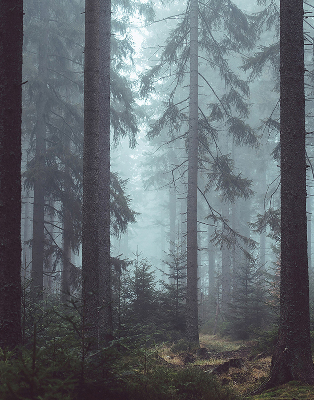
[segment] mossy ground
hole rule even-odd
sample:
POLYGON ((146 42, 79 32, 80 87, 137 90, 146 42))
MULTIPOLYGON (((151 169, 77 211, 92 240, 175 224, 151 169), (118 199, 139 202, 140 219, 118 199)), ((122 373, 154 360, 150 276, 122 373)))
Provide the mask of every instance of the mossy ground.
MULTIPOLYGON (((256 347, 254 342, 233 341, 218 336, 206 335, 200 335, 200 341, 201 347, 207 348, 210 357, 204 360, 196 355, 194 362, 189 363, 189 367, 201 369, 209 373, 217 366, 227 361, 231 358, 243 358, 243 363, 242 368, 230 368, 228 372, 218 376, 218 380, 225 386, 230 388, 239 399, 257 400, 268 399, 296 400, 303 399, 314 400, 314 386, 310 386, 304 385, 298 382, 292 382, 267 391, 259 395, 252 396, 248 394, 260 385, 267 377, 270 370, 271 356, 263 353, 259 354, 256 353, 256 347)), ((177 368, 185 368, 184 359, 185 352, 172 352, 170 346, 163 346, 160 350, 160 354, 168 363, 177 368)))

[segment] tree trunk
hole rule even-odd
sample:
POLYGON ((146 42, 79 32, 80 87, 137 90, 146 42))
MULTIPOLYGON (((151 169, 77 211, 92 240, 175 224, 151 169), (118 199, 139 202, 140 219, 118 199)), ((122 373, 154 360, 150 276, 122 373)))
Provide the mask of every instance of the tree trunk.
POLYGON ((83 285, 84 321, 89 337, 93 340, 95 345, 111 337, 112 333, 111 269, 110 254, 110 71, 111 1, 106 2, 87 0, 85 4, 85 33, 84 114, 84 148, 83 171, 83 243, 82 251, 83 259, 82 263, 83 285))
POLYGON ((303 2, 299 0, 281 1, 280 18, 280 94, 281 132, 280 136, 281 144, 281 274, 280 297, 280 317, 279 338, 273 354, 270 378, 267 383, 267 388, 293 380, 297 380, 310 384, 314 384, 314 372, 311 354, 310 335, 309 290, 307 248, 306 191, 305 129, 304 64, 303 21, 303 2))
MULTIPOLYGON (((227 244, 223 242, 221 251, 222 253, 222 275, 221 284, 222 288, 221 299, 221 310, 223 315, 228 311, 228 307, 231 301, 231 285, 232 281, 231 270, 231 253, 230 249, 227 244)), ((224 202, 223 200, 222 207, 222 214, 223 218, 229 221, 229 202, 224 202)), ((227 229, 223 223, 223 231, 226 236, 227 234, 227 229)))
MULTIPOLYGON (((70 210, 67 208, 69 204, 65 204, 64 207, 63 233, 63 256, 61 284, 61 301, 65 304, 69 302, 71 293, 70 292, 70 279, 71 257, 72 253, 71 244, 71 238, 72 220, 70 210)), ((70 141, 66 137, 65 150, 69 155, 70 149, 70 141)), ((70 173, 68 166, 65 166, 65 175, 70 173)), ((64 191, 70 191, 66 186, 64 191)))
POLYGON ((207 240, 208 266, 208 283, 209 299, 214 299, 215 297, 215 259, 214 246, 212 242, 211 241, 212 232, 212 228, 209 224, 208 226, 207 235, 207 240))
POLYGON ((21 224, 21 126, 22 104, 22 56, 23 34, 23 0, 18 0, 0 1, 0 74, 1 78, 0 85, 0 167, 1 174, 0 179, 1 190, 0 195, 0 301, 0 346, 12 349, 21 343, 21 236, 20 232, 21 224))
POLYGON ((100 62, 99 101, 100 105, 99 124, 99 150, 100 154, 99 161, 98 193, 99 199, 99 238, 100 294, 101 298, 100 305, 100 340, 102 341, 111 339, 113 329, 112 314, 111 273, 110 248, 110 67, 111 15, 111 1, 107 0, 101 3, 100 18, 100 36, 101 40, 100 53, 100 62))
POLYGON ((97 228, 98 226, 98 190, 99 156, 98 146, 99 138, 99 71, 100 67, 99 40, 99 26, 100 0, 85 0, 85 46, 84 85, 84 144, 83 167, 83 202, 82 241, 82 288, 83 310, 83 324, 89 339, 93 341, 94 346, 97 346, 98 340, 99 296, 99 264, 98 241, 99 232, 97 228))
POLYGON ((307 187, 307 232, 308 252, 308 267, 310 271, 312 268, 312 219, 311 217, 312 213, 312 209, 311 200, 312 202, 311 195, 311 185, 310 183, 307 187))
POLYGON ((34 179, 34 196, 33 219, 32 265, 32 271, 31 294, 34 300, 38 301, 43 299, 43 275, 44 253, 45 234, 44 229, 44 197, 45 193, 44 186, 45 155, 46 151, 46 135, 45 112, 47 98, 46 95, 48 49, 48 6, 46 1, 40 2, 40 18, 43 25, 47 29, 44 29, 44 36, 40 42, 38 52, 38 74, 39 86, 36 104, 37 119, 35 129, 36 141, 35 158, 36 176, 34 179))
MULTIPOLYGON (((174 184, 172 184, 169 188, 169 222, 170 227, 169 238, 169 251, 170 257, 169 262, 173 261, 173 258, 175 253, 176 231, 176 188, 174 184)), ((169 274, 170 273, 171 275, 169 281, 170 284, 174 284, 175 282, 173 275, 175 271, 174 270, 170 268, 169 274)))
POLYGON ((197 268, 197 255, 198 251, 197 236, 197 186, 198 164, 198 0, 191 0, 190 9, 190 93, 189 116, 189 137, 188 160, 188 185, 187 208, 187 297, 186 301, 187 333, 187 338, 189 342, 199 345, 198 321, 197 268))

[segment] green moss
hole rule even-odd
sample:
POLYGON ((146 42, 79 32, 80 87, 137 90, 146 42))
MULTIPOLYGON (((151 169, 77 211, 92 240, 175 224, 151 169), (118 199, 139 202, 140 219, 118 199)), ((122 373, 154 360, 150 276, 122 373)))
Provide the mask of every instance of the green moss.
POLYGON ((263 393, 262 394, 250 397, 247 397, 247 399, 254 400, 279 399, 284 400, 289 400, 296 399, 298 400, 303 399, 310 400, 314 399, 314 386, 304 385, 303 383, 296 381, 292 381, 287 384, 268 390, 263 393))

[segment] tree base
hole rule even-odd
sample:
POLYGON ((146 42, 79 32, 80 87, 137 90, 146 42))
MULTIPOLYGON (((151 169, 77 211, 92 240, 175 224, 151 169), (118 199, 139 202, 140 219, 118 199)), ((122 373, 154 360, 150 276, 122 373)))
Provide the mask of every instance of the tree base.
POLYGON ((304 349, 297 348, 290 350, 287 348, 282 349, 277 347, 275 350, 273 355, 271 369, 269 378, 260 386, 251 393, 252 395, 259 394, 267 390, 287 383, 291 381, 298 381, 305 384, 314 385, 314 367, 311 354, 312 353, 304 351, 304 349))

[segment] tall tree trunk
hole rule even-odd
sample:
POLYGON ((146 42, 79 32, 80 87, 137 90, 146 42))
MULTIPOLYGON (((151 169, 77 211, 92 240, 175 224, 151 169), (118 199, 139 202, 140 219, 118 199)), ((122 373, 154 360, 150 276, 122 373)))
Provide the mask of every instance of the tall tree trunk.
POLYGON ((98 224, 98 185, 99 163, 99 151, 98 147, 99 137, 99 81, 100 59, 99 48, 100 44, 99 31, 100 0, 85 0, 85 41, 84 90, 84 144, 83 167, 83 203, 82 242, 82 287, 83 309, 83 323, 87 333, 88 338, 94 342, 94 346, 97 346, 98 340, 99 296, 99 264, 98 241, 99 232, 97 228, 98 224))
POLYGON ((100 63, 99 100, 100 104, 99 127, 99 150, 100 154, 99 161, 98 194, 99 198, 99 237, 100 293, 101 299, 100 306, 100 337, 101 341, 108 340, 111 338, 113 329, 112 314, 111 273, 110 246, 110 71, 111 59, 110 55, 111 27, 111 0, 101 1, 100 20, 100 36, 101 40, 100 55, 100 63))
POLYGON ((32 273, 31 292, 33 299, 37 301, 43 299, 43 275, 44 253, 45 234, 44 229, 44 197, 45 193, 44 186, 45 155, 46 151, 46 135, 45 112, 47 98, 46 95, 48 49, 48 5, 46 0, 40 1, 40 19, 44 27, 43 32, 43 37, 40 42, 38 52, 38 69, 39 91, 36 103, 36 109, 37 117, 35 129, 36 141, 35 157, 36 173, 34 180, 34 196, 33 219, 32 265, 32 273))
POLYGON ((197 186, 198 164, 198 0, 191 0, 190 7, 190 93, 189 116, 189 137, 188 160, 188 184, 187 207, 187 297, 186 301, 187 333, 187 340, 191 343, 199 344, 198 321, 198 298, 197 289, 198 285, 197 278, 197 255, 198 251, 197 236, 197 186))
POLYGON ((21 126, 22 104, 22 56, 23 34, 23 0, 18 0, 0 1, 0 28, 1 32, 0 41, 0 138, 0 183, 1 187, 0 196, 0 347, 13 348, 21 343, 21 236, 20 232, 21 224, 21 126))
POLYGON ((83 283, 84 323, 87 329, 89 337, 94 341, 95 345, 101 341, 111 337, 112 331, 110 241, 110 41, 111 1, 104 2, 91 0, 86 0, 85 7, 85 40, 84 107, 84 148, 83 171, 83 226, 82 265, 83 283))
POLYGON ((303 19, 303 2, 299 0, 281 0, 280 9, 280 95, 281 131, 280 135, 281 145, 281 274, 280 297, 280 317, 279 338, 273 354, 270 379, 267 384, 268 387, 285 383, 292 380, 297 380, 310 384, 314 384, 314 369, 311 355, 310 334, 309 289, 307 249, 306 187, 305 130, 304 66, 303 19))

